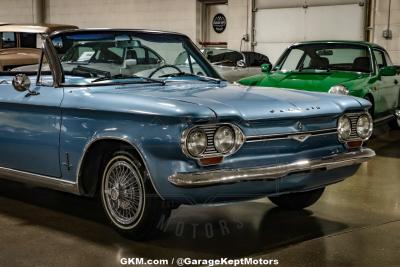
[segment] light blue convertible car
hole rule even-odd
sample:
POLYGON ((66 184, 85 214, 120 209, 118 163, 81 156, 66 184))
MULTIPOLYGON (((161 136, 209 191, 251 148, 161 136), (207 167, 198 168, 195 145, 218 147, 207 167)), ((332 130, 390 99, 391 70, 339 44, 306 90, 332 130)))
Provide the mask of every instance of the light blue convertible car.
POLYGON ((183 204, 207 204, 267 197, 281 208, 300 209, 310 206, 319 199, 326 186, 343 180, 353 175, 362 163, 376 154, 363 144, 372 134, 372 120, 367 111, 370 106, 368 101, 354 97, 270 88, 266 89, 230 84, 222 80, 187 36, 175 33, 135 30, 66 30, 47 36, 44 29, 39 27, 29 29, 42 34, 43 52, 36 71, 18 71, 0 73, 0 177, 86 196, 99 196, 109 221, 119 232, 135 239, 143 239, 156 231, 157 226, 168 218, 171 209, 183 204))

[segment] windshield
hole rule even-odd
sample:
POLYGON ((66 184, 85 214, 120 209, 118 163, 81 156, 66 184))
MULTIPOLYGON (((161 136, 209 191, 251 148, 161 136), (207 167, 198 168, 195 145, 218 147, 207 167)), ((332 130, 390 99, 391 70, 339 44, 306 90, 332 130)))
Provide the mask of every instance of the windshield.
POLYGON ((330 44, 306 44, 293 47, 286 51, 284 55, 275 66, 274 70, 289 71, 300 71, 309 70, 313 71, 318 70, 324 70, 328 71, 333 70, 346 71, 363 72, 367 73, 371 72, 371 61, 367 47, 359 45, 341 44, 330 44))
POLYGON ((189 39, 185 36, 176 34, 138 31, 73 31, 59 34, 52 36, 52 41, 60 59, 65 76, 65 84, 76 84, 112 81, 116 79, 123 79, 127 82, 152 82, 156 80, 165 80, 191 78, 198 76, 216 78, 220 78, 189 39))

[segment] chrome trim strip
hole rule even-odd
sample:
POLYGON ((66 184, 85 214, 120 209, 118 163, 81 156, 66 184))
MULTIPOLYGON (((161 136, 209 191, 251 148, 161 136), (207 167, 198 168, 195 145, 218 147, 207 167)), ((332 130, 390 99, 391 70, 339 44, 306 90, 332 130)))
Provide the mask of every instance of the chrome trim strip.
POLYGON ((77 183, 48 176, 41 175, 12 169, 8 168, 0 167, 0 179, 4 179, 14 181, 30 184, 36 185, 38 186, 56 190, 61 191, 67 192, 75 194, 79 194, 77 183))
POLYGON ((395 117, 393 116, 396 116, 396 114, 394 115, 390 115, 374 120, 374 123, 377 124, 391 119, 395 117))
POLYGON ((353 165, 362 163, 375 156, 375 152, 371 149, 366 148, 360 150, 337 154, 320 159, 305 159, 286 164, 269 166, 252 168, 236 169, 225 169, 212 171, 183 173, 177 173, 169 177, 168 181, 172 184, 179 187, 195 187, 208 186, 256 180, 274 180, 298 172, 313 171, 311 170, 322 169, 329 170, 353 165))
POLYGON ((297 137, 302 136, 309 136, 307 137, 326 135, 337 134, 337 128, 330 128, 328 129, 319 130, 311 131, 297 132, 289 133, 265 135, 253 136, 247 136, 246 138, 246 142, 253 142, 268 141, 277 140, 288 139, 292 139, 297 140, 297 137))

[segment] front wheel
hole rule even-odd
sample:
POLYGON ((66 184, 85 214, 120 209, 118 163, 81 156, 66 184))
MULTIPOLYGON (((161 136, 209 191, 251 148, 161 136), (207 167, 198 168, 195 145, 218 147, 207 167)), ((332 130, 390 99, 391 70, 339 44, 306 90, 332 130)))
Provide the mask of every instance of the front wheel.
POLYGON ((279 207, 286 209, 293 210, 299 210, 303 209, 312 205, 317 201, 318 201, 323 193, 325 188, 321 188, 310 191, 286 194, 278 196, 272 196, 267 198, 271 199, 269 200, 279 207))
POLYGON ((123 151, 118 151, 110 155, 106 156, 102 174, 100 193, 102 205, 108 220, 115 229, 123 235, 136 240, 142 240, 147 238, 158 232, 157 226, 159 222, 167 220, 170 214, 170 210, 167 206, 156 193, 151 183, 145 167, 137 158, 134 154, 123 151))

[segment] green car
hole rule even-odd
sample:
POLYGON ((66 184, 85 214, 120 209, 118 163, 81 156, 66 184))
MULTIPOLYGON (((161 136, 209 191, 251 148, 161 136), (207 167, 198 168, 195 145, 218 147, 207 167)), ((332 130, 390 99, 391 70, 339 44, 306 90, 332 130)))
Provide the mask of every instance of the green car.
POLYGON ((373 104, 370 112, 374 119, 375 123, 389 121, 396 127, 400 127, 400 90, 398 66, 393 65, 388 54, 384 48, 372 43, 357 41, 313 41, 293 44, 281 56, 274 67, 269 64, 262 64, 262 74, 241 79, 239 83, 245 85, 286 88, 355 96, 367 99, 373 104))

